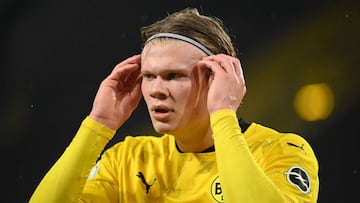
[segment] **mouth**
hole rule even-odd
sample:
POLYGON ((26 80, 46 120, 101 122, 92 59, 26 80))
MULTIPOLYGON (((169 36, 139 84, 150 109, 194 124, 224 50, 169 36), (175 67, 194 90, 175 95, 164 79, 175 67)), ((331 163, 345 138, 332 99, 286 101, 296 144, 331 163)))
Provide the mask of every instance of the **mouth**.
POLYGON ((170 110, 164 109, 154 109, 153 111, 156 113, 166 113, 170 110))
POLYGON ((159 121, 165 121, 169 119, 173 112, 173 110, 168 107, 160 105, 156 106, 155 106, 151 109, 152 115, 153 118, 159 121))

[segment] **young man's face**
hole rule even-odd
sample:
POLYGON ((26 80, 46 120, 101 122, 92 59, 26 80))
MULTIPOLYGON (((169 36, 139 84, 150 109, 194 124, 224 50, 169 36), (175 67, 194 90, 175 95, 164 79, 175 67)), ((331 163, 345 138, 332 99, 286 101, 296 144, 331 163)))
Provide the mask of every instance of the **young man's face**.
POLYGON ((150 42, 145 46, 142 54, 141 71, 143 75, 142 86, 142 92, 147 105, 154 128, 159 133, 167 133, 175 135, 178 134, 191 133, 193 129, 208 127, 209 123, 209 115, 207 109, 207 82, 203 73, 197 65, 197 62, 207 55, 200 50, 200 49, 186 42, 173 39, 157 39, 150 42))

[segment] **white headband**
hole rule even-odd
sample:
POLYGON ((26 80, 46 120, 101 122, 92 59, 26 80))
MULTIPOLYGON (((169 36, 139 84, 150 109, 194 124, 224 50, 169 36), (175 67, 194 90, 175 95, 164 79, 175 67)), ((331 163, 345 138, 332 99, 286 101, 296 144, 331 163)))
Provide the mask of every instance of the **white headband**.
POLYGON ((150 41, 156 38, 171 38, 181 40, 189 43, 195 46, 200 49, 208 55, 214 55, 210 50, 200 43, 188 37, 182 35, 171 33, 158 33, 153 35, 144 43, 146 44, 150 41))

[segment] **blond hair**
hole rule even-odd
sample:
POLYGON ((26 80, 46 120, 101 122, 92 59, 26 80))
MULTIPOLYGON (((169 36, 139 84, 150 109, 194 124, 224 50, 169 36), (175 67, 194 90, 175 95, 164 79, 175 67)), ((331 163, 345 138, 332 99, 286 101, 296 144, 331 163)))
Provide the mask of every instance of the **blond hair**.
POLYGON ((226 29, 221 20, 215 17, 201 15, 196 8, 187 8, 171 14, 160 20, 150 25, 141 27, 140 29, 142 41, 143 46, 148 39, 153 35, 159 33, 172 33, 182 35, 188 37, 197 41, 209 49, 212 53, 217 54, 221 53, 233 56, 236 56, 236 50, 226 29))

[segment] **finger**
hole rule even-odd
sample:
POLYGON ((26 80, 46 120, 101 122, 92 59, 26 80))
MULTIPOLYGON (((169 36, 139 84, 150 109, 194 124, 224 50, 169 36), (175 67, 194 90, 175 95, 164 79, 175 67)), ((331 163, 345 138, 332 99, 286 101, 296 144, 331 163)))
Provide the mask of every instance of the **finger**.
POLYGON ((199 61, 200 66, 204 71, 206 75, 208 82, 208 86, 210 87, 215 78, 216 78, 222 81, 226 79, 224 77, 226 73, 225 71, 220 65, 220 64, 214 61, 210 60, 204 60, 206 59, 199 61))
POLYGON ((201 80, 208 79, 208 77, 212 71, 211 70, 210 68, 205 65, 207 64, 201 63, 201 59, 200 61, 198 61, 196 65, 197 67, 196 71, 195 69, 195 73, 196 75, 195 76, 199 78, 199 82, 201 80))
POLYGON ((239 75, 240 69, 239 71, 239 67, 236 62, 236 61, 229 59, 230 62, 229 62, 232 68, 233 72, 233 73, 237 82, 240 83, 241 81, 241 76, 239 75))
POLYGON ((126 79, 128 73, 134 71, 141 66, 141 56, 139 55, 135 55, 117 64, 112 71, 110 75, 111 78, 115 79, 119 79, 123 77, 126 79))
POLYGON ((219 54, 217 55, 213 55, 208 57, 208 60, 214 61, 218 63, 219 63, 220 67, 222 67, 226 73, 233 73, 234 69, 232 56, 231 58, 230 56, 223 54, 219 54))
POLYGON ((236 73, 239 78, 243 78, 244 79, 242 67, 239 59, 233 57, 232 60, 233 65, 236 73))
POLYGON ((200 62, 204 64, 203 67, 205 66, 206 68, 210 70, 209 72, 208 70, 208 81, 210 85, 214 79, 217 78, 220 80, 227 80, 227 72, 224 67, 222 67, 220 63, 216 61, 209 59, 205 59, 200 62))
POLYGON ((134 88, 129 93, 130 98, 131 102, 131 106, 135 107, 136 106, 137 106, 140 100, 142 95, 141 88, 141 82, 142 78, 137 78, 135 82, 134 88))
POLYGON ((123 87, 129 91, 129 92, 134 90, 135 86, 140 84, 142 78, 141 77, 140 67, 136 68, 138 69, 132 69, 132 71, 128 71, 125 76, 123 80, 123 85, 126 87, 123 87))
POLYGON ((142 55, 139 54, 135 55, 124 60, 117 64, 114 69, 115 69, 119 66, 121 66, 127 64, 139 64, 140 66, 141 62, 141 56, 142 55))
POLYGON ((137 76, 139 73, 140 75, 140 64, 134 63, 130 63, 124 64, 120 63, 115 67, 109 77, 112 79, 119 80, 127 80, 129 76, 130 75, 135 72, 137 76))
POLYGON ((224 72, 225 70, 221 67, 220 63, 217 62, 213 60, 204 58, 203 60, 199 61, 199 67, 203 68, 201 69, 207 69, 204 71, 208 74, 212 74, 218 72, 224 72))
POLYGON ((228 73, 233 73, 236 77, 238 81, 244 81, 243 71, 239 59, 234 57, 222 54, 221 54, 213 56, 209 57, 208 56, 209 60, 212 60, 218 62, 223 69, 228 73))

